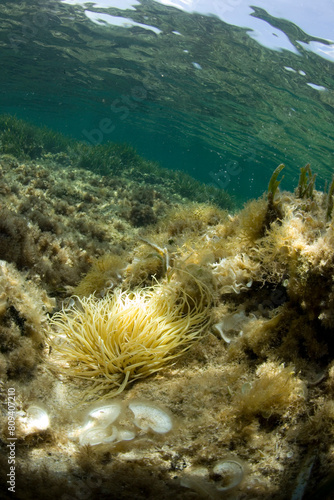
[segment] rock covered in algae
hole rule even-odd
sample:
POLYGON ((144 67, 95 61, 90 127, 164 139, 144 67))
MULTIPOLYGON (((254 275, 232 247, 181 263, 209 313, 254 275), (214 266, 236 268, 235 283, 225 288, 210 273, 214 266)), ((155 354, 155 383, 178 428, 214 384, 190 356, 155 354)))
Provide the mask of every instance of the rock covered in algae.
MULTIPOLYGON (((31 406, 43 404, 49 420, 49 428, 25 432, 24 421, 18 432, 19 457, 17 464, 18 489, 22 498, 29 498, 29 491, 37 491, 46 499, 68 495, 75 498, 80 485, 88 499, 111 494, 120 498, 203 498, 205 494, 222 495, 230 477, 234 498, 286 498, 294 491, 313 494, 332 462, 333 402, 333 223, 327 216, 327 194, 313 191, 311 200, 286 192, 278 193, 272 203, 279 203, 278 219, 268 218, 268 202, 265 197, 248 202, 242 210, 233 214, 223 211, 175 202, 168 217, 167 205, 154 199, 155 224, 138 229, 121 216, 122 209, 128 214, 125 185, 116 184, 113 208, 106 204, 108 195, 89 172, 58 168, 71 186, 67 199, 59 199, 63 184, 55 178, 49 199, 39 196, 38 210, 50 214, 49 224, 39 213, 30 213, 28 198, 22 201, 18 216, 25 218, 35 251, 29 269, 23 269, 16 253, 3 267, 0 314, 4 389, 15 387, 19 416, 28 419, 31 406), (54 349, 45 348, 46 309, 50 312, 55 303, 47 298, 51 290, 60 310, 63 298, 70 315, 72 286, 77 285, 92 263, 109 253, 118 256, 118 263, 101 266, 103 277, 95 288, 90 275, 89 288, 80 293, 80 303, 84 304, 83 296, 93 295, 96 303, 139 288, 142 292, 155 283, 182 283, 192 301, 198 301, 198 289, 185 277, 188 272, 210 289, 210 299, 202 303, 213 316, 212 326, 186 353, 145 378, 137 377, 119 396, 122 410, 115 420, 110 419, 100 400, 89 421, 94 434, 72 437, 83 426, 82 415, 87 409, 82 400, 85 393, 97 381, 65 377, 68 361, 56 358, 54 349), (165 408, 177 421, 171 432, 160 433, 136 425, 130 401, 147 401, 151 407, 165 408), (223 460, 242 465, 244 477, 234 483, 232 469, 223 460), (63 271, 55 278, 50 262, 63 271), (308 456, 315 460, 311 470, 306 466, 308 456), (65 273, 73 264, 75 271, 67 278, 65 273), (175 214, 184 211, 179 223, 175 214), (162 256, 154 247, 167 250, 162 256), (86 193, 91 182, 94 193, 86 193), (151 248, 142 240, 152 241, 151 248)), ((30 186, 32 195, 42 195, 44 182, 50 182, 48 167, 17 163, 11 175, 38 178, 38 183, 30 186)), ((4 441, 8 438, 6 414, 3 410, 1 432, 4 441)), ((18 196, 13 189, 8 196, 6 204, 17 203, 18 196)), ((180 313, 183 320, 192 311, 186 305, 180 313)), ((24 197, 25 187, 18 183, 17 192, 24 197)), ((141 426, 148 425, 147 418, 137 416, 141 426)), ((97 342, 92 352, 102 352, 97 342)), ((3 475, 8 463, 3 456, 3 475)), ((70 347, 63 337, 59 343, 70 347)))

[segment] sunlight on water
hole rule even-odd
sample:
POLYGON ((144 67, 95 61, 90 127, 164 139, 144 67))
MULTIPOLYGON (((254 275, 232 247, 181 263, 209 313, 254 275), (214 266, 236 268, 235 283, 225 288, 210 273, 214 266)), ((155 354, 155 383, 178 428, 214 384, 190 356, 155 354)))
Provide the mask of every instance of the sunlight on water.
POLYGON ((3 2, 2 11, 3 90, 0 101, 0 112, 9 112, 38 124, 44 124, 73 137, 93 144, 107 141, 126 142, 135 147, 139 153, 172 169, 180 169, 207 183, 212 183, 244 199, 257 196, 262 193, 274 168, 283 161, 287 165, 285 179, 287 189, 295 184, 300 167, 309 162, 317 173, 319 187, 332 177, 334 143, 332 131, 334 102, 333 37, 334 6, 330 1, 290 3, 283 0, 272 5, 268 0, 260 0, 254 5, 245 0, 208 1, 160 0, 150 2, 106 0, 90 3, 72 0, 41 4, 36 0, 15 13, 11 12, 10 2, 3 2))

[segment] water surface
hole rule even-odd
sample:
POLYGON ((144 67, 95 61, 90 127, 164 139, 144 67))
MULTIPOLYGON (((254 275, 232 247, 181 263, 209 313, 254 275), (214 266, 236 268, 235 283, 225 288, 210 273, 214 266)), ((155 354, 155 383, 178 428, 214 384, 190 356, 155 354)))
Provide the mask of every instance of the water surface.
POLYGON ((0 8, 0 47, 2 59, 0 113, 9 113, 93 144, 108 141, 127 142, 148 159, 159 161, 164 167, 182 170, 207 183, 212 183, 243 199, 256 197, 266 189, 271 173, 280 162, 286 164, 283 188, 292 189, 297 185, 300 167, 309 162, 318 175, 317 187, 323 187, 325 180, 331 180, 334 163, 333 115, 334 111, 334 4, 323 0, 316 5, 309 1, 294 4, 281 0, 273 7, 263 0, 248 5, 244 0, 212 1, 170 0, 123 1, 106 0, 84 4, 76 1, 29 1, 14 2, 4 0, 0 8))

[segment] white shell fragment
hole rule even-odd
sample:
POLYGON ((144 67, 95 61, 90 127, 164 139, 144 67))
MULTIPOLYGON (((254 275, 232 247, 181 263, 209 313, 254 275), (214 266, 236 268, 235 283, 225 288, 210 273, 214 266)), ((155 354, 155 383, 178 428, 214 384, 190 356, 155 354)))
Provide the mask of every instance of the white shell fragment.
POLYGON ((49 422, 49 417, 47 413, 42 407, 35 405, 31 405, 27 410, 27 424, 29 424, 33 427, 34 427, 38 430, 46 430, 49 426, 50 420, 49 422))
POLYGON ((137 431, 133 424, 137 427, 145 431, 151 430, 157 433, 161 434, 169 432, 173 427, 173 422, 170 413, 159 406, 149 402, 138 400, 131 400, 127 405, 121 401, 113 399, 97 403, 88 408, 84 416, 83 425, 73 433, 73 437, 79 438, 80 445, 89 445, 93 446, 97 445, 114 444, 124 441, 132 441, 137 435, 137 431), (130 419, 126 412, 126 406, 131 410, 131 414, 130 419), (123 421, 119 418, 123 416, 123 421))
POLYGON ((135 438, 135 432, 127 429, 119 428, 115 426, 103 427, 99 426, 85 427, 80 434, 79 441, 81 445, 89 445, 93 446, 101 444, 116 443, 122 441, 129 441, 135 438))
POLYGON ((120 428, 118 429, 118 433, 117 440, 120 441, 129 441, 135 438, 136 434, 134 431, 128 429, 120 428))
POLYGON ((165 410, 154 404, 148 402, 138 401, 131 401, 128 406, 134 415, 134 421, 135 425, 141 429, 146 431, 150 429, 157 433, 161 433, 161 434, 169 432, 173 427, 173 422, 171 417, 169 413, 165 410))
POLYGON ((243 478, 244 474, 244 469, 241 463, 237 462, 239 461, 228 459, 230 460, 222 460, 217 463, 216 464, 213 469, 213 473, 221 477, 220 484, 216 485, 218 491, 227 491, 238 486, 241 482, 243 478))
POLYGON ((113 443, 115 444, 121 441, 129 441, 135 438, 136 434, 133 430, 125 428, 115 423, 124 410, 124 404, 118 400, 108 400, 101 403, 96 403, 88 408, 85 421, 83 426, 79 432, 79 441, 81 445, 86 445, 88 444, 92 446, 103 444, 113 443))
POLYGON ((27 434, 31 434, 46 430, 49 427, 50 423, 49 417, 46 410, 41 406, 37 404, 32 404, 34 405, 29 406, 25 414, 25 416, 19 419, 21 423, 23 431, 27 434))
POLYGON ((180 481, 180 485, 191 489, 199 493, 203 497, 212 499, 225 498, 225 495, 221 498, 221 492, 226 492, 238 486, 241 482, 244 476, 244 467, 238 460, 230 459, 225 459, 216 463, 211 470, 199 467, 191 467, 184 470, 181 475, 180 481), (214 481, 211 475, 211 471, 214 476, 214 481))
POLYGON ((80 445, 90 445, 92 446, 100 444, 110 443, 116 440, 118 435, 118 431, 116 427, 112 425, 112 429, 108 429, 101 427, 93 427, 84 429, 79 438, 80 445))
POLYGON ((91 424, 98 425, 103 428, 106 427, 115 422, 120 415, 123 410, 123 405, 120 401, 114 400, 114 401, 110 400, 103 402, 103 404, 95 404, 88 409, 87 418, 87 423, 90 422, 91 424))

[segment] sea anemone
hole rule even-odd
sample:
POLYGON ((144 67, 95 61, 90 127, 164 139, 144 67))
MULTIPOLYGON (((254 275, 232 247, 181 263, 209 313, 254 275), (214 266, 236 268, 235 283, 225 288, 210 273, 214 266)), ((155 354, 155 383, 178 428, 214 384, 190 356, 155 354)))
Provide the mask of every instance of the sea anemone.
POLYGON ((60 356, 67 361, 67 373, 93 382, 87 390, 87 397, 96 396, 101 391, 109 396, 119 395, 130 382, 153 374, 184 353, 205 331, 210 320, 210 292, 206 286, 194 278, 199 293, 196 297, 190 296, 180 284, 173 282, 158 284, 152 287, 126 291, 117 289, 111 297, 109 295, 99 300, 93 295, 75 299, 73 307, 60 311, 52 317, 51 324, 58 334, 53 337, 52 344, 60 356))

